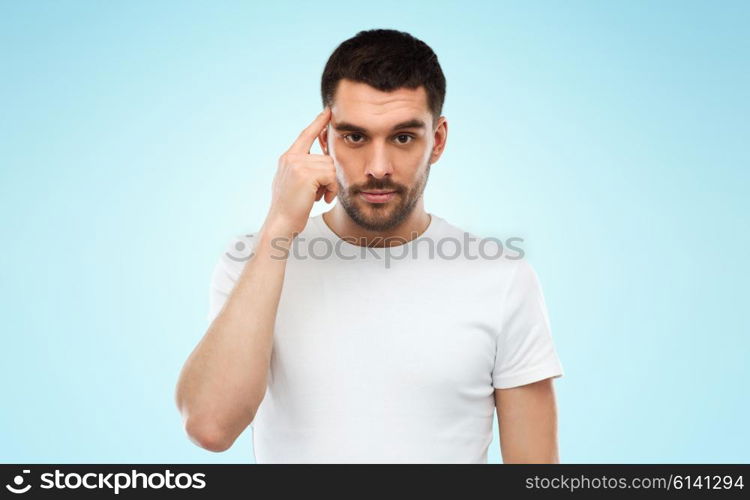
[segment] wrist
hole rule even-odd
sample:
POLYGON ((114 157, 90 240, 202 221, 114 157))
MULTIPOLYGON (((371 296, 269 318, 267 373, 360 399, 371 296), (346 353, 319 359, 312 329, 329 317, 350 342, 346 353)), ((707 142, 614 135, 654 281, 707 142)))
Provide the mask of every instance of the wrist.
POLYGON ((291 242, 292 239, 297 236, 298 232, 294 229, 292 225, 280 218, 267 218, 259 232, 260 239, 261 239, 268 243, 272 241, 285 242, 291 242))

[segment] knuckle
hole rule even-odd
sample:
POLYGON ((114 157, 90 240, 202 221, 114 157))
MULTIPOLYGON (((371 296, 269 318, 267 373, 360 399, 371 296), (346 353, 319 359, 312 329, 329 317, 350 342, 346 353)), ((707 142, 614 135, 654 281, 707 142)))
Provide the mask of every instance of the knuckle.
POLYGON ((292 153, 285 153, 283 156, 283 163, 291 168, 295 168, 299 165, 300 161, 299 155, 292 153))

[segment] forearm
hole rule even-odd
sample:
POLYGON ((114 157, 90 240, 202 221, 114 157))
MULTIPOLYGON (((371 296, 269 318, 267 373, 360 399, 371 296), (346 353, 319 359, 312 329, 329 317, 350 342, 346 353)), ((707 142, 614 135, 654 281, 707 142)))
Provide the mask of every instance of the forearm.
POLYGON ((184 365, 177 384, 176 401, 189 436, 202 447, 216 451, 227 449, 251 422, 265 395, 272 348, 275 322, 286 266, 286 259, 281 259, 278 240, 273 248, 272 241, 285 233, 266 226, 258 233, 253 256, 246 264, 226 302, 184 365))

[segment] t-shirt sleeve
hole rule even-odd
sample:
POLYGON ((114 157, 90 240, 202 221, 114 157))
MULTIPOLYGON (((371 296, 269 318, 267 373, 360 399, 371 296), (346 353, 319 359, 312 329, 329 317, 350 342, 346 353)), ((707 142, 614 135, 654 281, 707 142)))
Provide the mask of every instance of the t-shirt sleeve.
POLYGON ((493 387, 497 389, 509 388, 527 384, 551 377, 556 378, 563 376, 563 368, 552 339, 546 306, 538 276, 532 266, 524 258, 517 262, 507 290, 505 299, 500 306, 502 318, 497 338, 495 362, 492 377, 493 387))
POLYGON ((234 287, 239 276, 245 264, 252 256, 253 248, 253 234, 235 237, 226 247, 224 251, 219 257, 214 266, 211 276, 209 290, 209 304, 207 318, 209 325, 220 312, 234 287))

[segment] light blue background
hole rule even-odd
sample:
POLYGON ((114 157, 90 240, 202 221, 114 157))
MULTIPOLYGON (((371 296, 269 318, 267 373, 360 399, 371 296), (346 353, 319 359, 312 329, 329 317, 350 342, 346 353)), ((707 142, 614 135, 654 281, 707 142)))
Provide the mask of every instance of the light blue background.
MULTIPOLYGON (((9 463, 196 462, 253 462, 249 428, 227 452, 218 455, 201 449, 186 439, 174 401, 174 387, 181 365, 205 331, 210 271, 231 237, 259 228, 267 210, 277 158, 320 110, 319 79, 328 56, 339 43, 364 28, 397 28, 421 38, 437 52, 448 82, 444 112, 449 124, 447 151, 433 168, 425 196, 427 210, 480 235, 525 237, 524 247, 541 279, 565 376, 556 381, 562 463, 748 462, 750 458, 748 299, 748 54, 748 2, 377 2, 373 3, 4 1, 0 5, 0 193, 2 345, 0 352, 0 461, 9 463)), ((497 438, 490 447, 490 462, 500 462, 497 438)), ((328 209, 321 201, 312 213, 328 209)))

